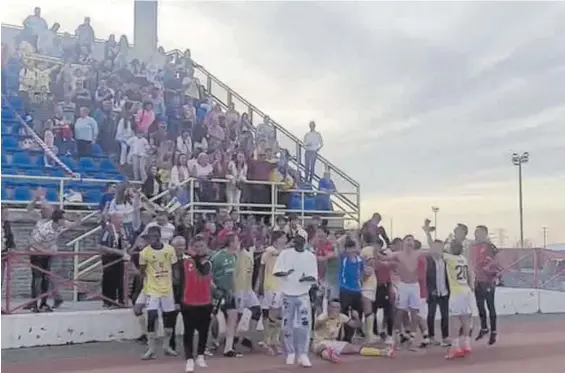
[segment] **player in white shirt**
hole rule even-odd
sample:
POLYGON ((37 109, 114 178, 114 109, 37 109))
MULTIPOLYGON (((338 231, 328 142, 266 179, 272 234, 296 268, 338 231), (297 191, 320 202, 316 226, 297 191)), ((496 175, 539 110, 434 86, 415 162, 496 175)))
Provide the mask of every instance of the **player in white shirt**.
POLYGON ((298 354, 298 363, 304 367, 310 367, 311 363, 308 355, 311 327, 311 308, 309 292, 312 286, 318 281, 317 261, 315 255, 311 252, 304 249, 307 238, 303 235, 294 237, 294 246, 281 252, 277 259, 272 273, 280 279, 280 287, 282 294, 282 301, 283 307, 282 312, 283 338, 287 357, 286 365, 294 365, 298 354))

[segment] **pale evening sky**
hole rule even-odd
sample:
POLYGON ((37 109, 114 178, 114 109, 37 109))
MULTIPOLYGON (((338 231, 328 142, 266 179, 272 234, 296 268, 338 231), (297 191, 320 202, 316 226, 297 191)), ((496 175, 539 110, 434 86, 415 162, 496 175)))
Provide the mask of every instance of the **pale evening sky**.
MULTIPOLYGON (((159 1, 159 41, 167 49, 191 49, 194 59, 300 138, 304 135, 309 120, 315 119, 326 143, 321 153, 361 183, 363 216, 380 211, 386 228, 394 218, 394 236, 412 232, 422 237, 420 227, 424 218, 432 216, 430 206, 439 206, 439 236, 446 236, 456 222, 487 225, 493 230, 505 228, 508 243, 518 240, 517 176, 510 160, 511 152, 529 151, 532 157, 524 169, 525 236, 541 246, 543 226, 548 227, 548 242, 565 242, 565 22, 565 3, 405 2, 216 2, 159 1)), ((1 16, 2 23, 19 24, 38 5, 49 25, 58 21, 63 31, 73 31, 86 15, 91 17, 97 38, 125 34, 133 41, 133 0, 87 2, 7 0, 1 16)))

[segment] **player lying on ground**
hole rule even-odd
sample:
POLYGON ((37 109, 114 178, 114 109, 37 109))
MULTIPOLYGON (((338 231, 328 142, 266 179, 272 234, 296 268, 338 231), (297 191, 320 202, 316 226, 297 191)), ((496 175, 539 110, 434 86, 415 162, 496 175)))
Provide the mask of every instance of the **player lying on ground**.
POLYGON ((356 311, 352 311, 351 317, 340 312, 341 306, 339 299, 335 299, 330 302, 327 315, 320 315, 315 322, 314 335, 313 351, 323 359, 329 361, 337 363, 340 359, 340 355, 357 355, 379 357, 394 357, 394 349, 390 347, 386 349, 381 349, 359 345, 343 341, 338 341, 337 339, 343 326, 347 325, 355 329, 360 328, 362 324, 356 311))

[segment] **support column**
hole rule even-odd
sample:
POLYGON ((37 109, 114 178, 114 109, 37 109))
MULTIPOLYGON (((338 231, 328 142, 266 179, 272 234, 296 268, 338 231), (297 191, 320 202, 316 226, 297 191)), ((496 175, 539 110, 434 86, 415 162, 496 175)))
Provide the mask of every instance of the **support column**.
POLYGON ((134 46, 135 56, 140 59, 145 60, 149 58, 156 51, 158 42, 157 38, 158 28, 158 0, 134 0, 134 46))

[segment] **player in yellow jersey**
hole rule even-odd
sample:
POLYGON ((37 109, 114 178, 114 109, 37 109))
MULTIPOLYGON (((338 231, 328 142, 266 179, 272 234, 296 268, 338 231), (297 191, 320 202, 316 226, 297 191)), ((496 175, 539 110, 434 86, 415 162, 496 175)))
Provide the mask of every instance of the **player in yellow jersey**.
POLYGON ((339 335, 343 327, 347 325, 354 329, 359 328, 361 324, 357 311, 352 311, 350 316, 341 313, 341 305, 339 299, 334 299, 329 302, 327 315, 323 314, 318 316, 314 325, 314 330, 313 351, 324 360, 336 363, 340 362, 340 355, 356 355, 376 357, 394 357, 394 348, 381 349, 354 344, 344 341, 338 341, 339 335))
POLYGON ((256 293, 262 296, 262 311, 265 339, 265 344, 272 355, 277 355, 282 353, 281 338, 281 317, 282 295, 280 288, 279 279, 273 275, 273 270, 279 253, 286 248, 287 240, 286 234, 282 231, 274 231, 271 238, 272 245, 266 248, 261 258, 261 266, 259 272, 259 280, 256 285, 256 293))
POLYGON ((471 340, 469 336, 471 327, 474 284, 473 272, 469 270, 469 266, 466 258, 464 255, 464 246, 459 242, 453 240, 450 244, 450 253, 446 253, 444 257, 450 290, 450 313, 451 317, 450 324, 452 338, 452 345, 445 358, 450 359, 458 357, 463 357, 471 352, 471 340), (460 340, 460 335, 464 336, 461 344, 460 340))
POLYGON ((163 315, 164 334, 162 347, 166 355, 177 356, 176 352, 170 348, 169 341, 175 325, 176 317, 176 311, 175 302, 173 294, 173 266, 177 261, 175 250, 171 245, 161 243, 161 229, 155 226, 149 228, 147 234, 150 245, 145 247, 139 254, 139 261, 140 271, 144 284, 142 292, 136 301, 136 307, 140 307, 144 304, 147 311, 147 344, 148 348, 142 359, 146 360, 155 358, 156 332, 156 327, 159 310, 163 315))

